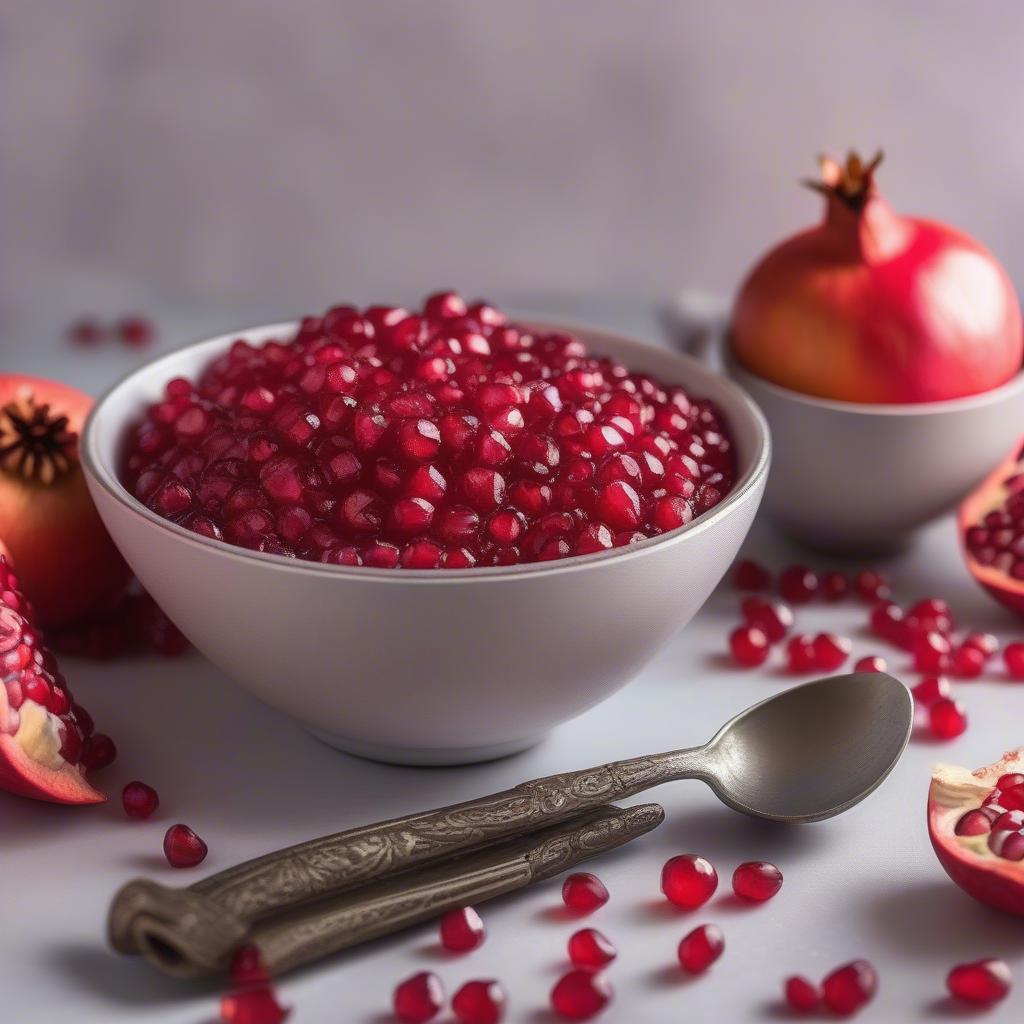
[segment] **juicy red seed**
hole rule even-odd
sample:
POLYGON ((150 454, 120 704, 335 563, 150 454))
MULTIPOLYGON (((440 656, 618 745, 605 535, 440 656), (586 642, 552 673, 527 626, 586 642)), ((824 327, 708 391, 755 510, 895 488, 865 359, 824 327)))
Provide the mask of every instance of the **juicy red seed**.
POLYGON ((688 909, 694 909, 706 903, 716 890, 718 883, 717 873, 709 861, 697 855, 687 854, 673 857, 664 864, 661 875, 661 889, 668 900, 677 907, 688 909))
POLYGON ((785 980, 784 991, 786 1001, 790 1008, 801 1013, 808 1013, 817 1009, 821 999, 821 994, 817 986, 803 976, 791 976, 785 980))
POLYGON ((952 632, 954 623, 951 611, 948 605, 944 600, 936 598, 927 598, 916 603, 907 610, 907 622, 918 631, 935 631, 947 636, 952 632))
POLYGON ((573 933, 568 942, 568 956, 574 967, 581 970, 594 971, 601 970, 617 957, 617 948, 599 931, 592 928, 585 928, 573 933))
POLYGON ((1024 784, 1024 774, 1016 773, 1008 773, 999 777, 996 784, 997 789, 1002 790, 1017 786, 1024 784))
POLYGON ((1004 649, 1004 660, 1009 675, 1015 679, 1024 679, 1024 643, 1020 642, 1010 642, 1004 649))
POLYGON ((917 705, 928 707, 939 701, 950 698, 952 691, 949 681, 945 677, 932 675, 924 677, 919 683, 912 688, 911 692, 917 705))
POLYGON ((951 996, 961 1001, 980 1006, 990 1006, 999 1002, 1007 996, 1011 988, 1012 979, 1008 965, 1003 960, 991 958, 954 966, 947 976, 946 983, 951 996))
POLYGON ((950 643, 943 635, 934 631, 930 631, 916 638, 913 650, 914 666, 916 671, 927 673, 940 673, 945 671, 949 666, 950 643))
POLYGON ((753 861, 743 863, 735 869, 732 880, 733 888, 736 895, 744 899, 756 902, 763 902, 773 897, 782 888, 783 878, 781 871, 774 865, 768 862, 753 861))
POLYGON ((872 632, 883 639, 901 648, 908 648, 910 640, 910 634, 906 625, 904 613, 899 607, 891 602, 881 602, 873 607, 869 619, 872 632))
POLYGON ((87 771, 98 771, 110 765, 116 758, 117 753, 115 744, 110 737, 104 734, 98 733, 86 739, 81 759, 82 767, 87 771))
POLYGON ((455 994, 452 1000, 452 1008, 455 1018, 464 1024, 498 1024, 503 1019, 506 1002, 506 995, 502 986, 495 980, 472 980, 465 983, 455 994))
POLYGON ((403 1024, 422 1024, 434 1018, 440 1011, 444 1002, 444 991, 439 977, 431 972, 424 971, 413 975, 397 985, 393 994, 393 1007, 395 1015, 403 1024))
POLYGON ((607 889, 597 876, 584 872, 570 874, 565 880, 562 889, 562 897, 565 904, 568 908, 581 913, 590 913, 608 902, 609 894, 607 889))
POLYGON ((206 843, 190 828, 183 824, 176 824, 169 828, 164 838, 163 848, 166 859, 171 866, 177 868, 187 868, 197 866, 206 858, 208 851, 206 843))
POLYGON ((950 661, 950 670, 953 675, 959 678, 976 678, 982 673, 986 660, 986 655, 982 650, 965 644, 953 651, 950 661))
POLYGON ((129 818, 150 818, 160 805, 160 797, 152 785, 147 785, 143 782, 129 782, 121 793, 121 802, 129 818))
POLYGON ((733 583, 736 589, 746 591, 765 591, 770 589, 772 584, 772 577, 770 572, 756 561, 744 559, 737 562, 733 574, 733 583))
POLYGON ((987 814, 979 810, 970 810, 960 817, 954 829, 955 835, 972 836, 986 834, 991 831, 992 823, 987 814))
POLYGON ((719 927, 713 924, 700 925, 685 936, 679 944, 677 953, 680 964, 687 972, 695 974, 703 972, 719 958, 724 949, 724 936, 719 927))
POLYGON ((962 706, 957 701, 950 699, 940 699, 929 708, 929 728, 934 737, 944 740, 949 740, 955 738, 963 733, 967 726, 967 716, 962 706))
POLYGON ((91 318, 81 318, 72 324, 68 329, 68 337, 73 343, 88 347, 98 344, 104 338, 104 331, 98 322, 91 318))
POLYGON ((815 671, 818 667, 818 657, 813 638, 802 634, 791 637, 787 644, 787 666, 789 671, 793 673, 805 673, 815 671))
POLYGON ((245 945, 235 953, 230 966, 229 975, 233 984, 237 986, 267 985, 270 981, 270 976, 263 964, 259 948, 254 945, 245 945))
POLYGON ((552 1008, 557 1015, 563 1019, 571 1021, 589 1020, 604 1010, 613 997, 613 991, 611 985, 602 973, 574 970, 564 975, 556 984, 552 990, 550 1000, 552 1008))
POLYGON ((963 644, 964 647, 972 647, 982 652, 987 659, 997 653, 999 649, 999 641, 993 634, 987 633, 971 633, 964 637, 963 644))
POLYGON ((448 912, 440 919, 440 940, 445 949, 456 952, 466 952, 477 948, 483 944, 486 934, 482 919, 473 907, 462 907, 448 912))
POLYGON ((850 584, 846 574, 833 570, 824 574, 821 580, 821 594, 826 601, 832 602, 841 600, 846 597, 850 589, 850 584))
POLYGON ((887 577, 883 574, 873 570, 864 570, 857 574, 854 581, 854 587, 859 597, 866 602, 872 603, 887 600, 891 593, 891 589, 887 577))
POLYGON ((816 661, 815 667, 824 671, 833 671, 843 665, 848 659, 852 646, 849 640, 829 633, 817 634, 813 641, 814 654, 816 661))
POLYGON ((885 673, 887 670, 887 663, 884 658, 875 655, 861 657, 855 664, 853 669, 857 672, 862 672, 885 673))
POLYGON ((729 643, 733 661, 738 665, 745 667, 755 667, 764 663, 767 658, 770 649, 768 639, 763 631, 753 626, 740 626, 730 634, 729 643))
POLYGON ((822 998, 825 1006, 834 1013, 843 1016, 853 1015, 874 997, 878 984, 877 975, 872 965, 864 960, 855 960, 832 971, 822 982, 822 998))
POLYGON ((819 582, 817 576, 805 566, 794 565, 786 568, 779 575, 779 592, 784 599, 794 604, 805 604, 811 601, 817 593, 819 588, 819 582))
POLYGON ((790 608, 781 602, 768 600, 758 597, 747 597, 741 604, 741 610, 746 623, 761 630, 772 644, 779 641, 788 633, 794 622, 794 617, 790 608))
POLYGON ((220 1020, 225 1024, 282 1024, 290 1015, 290 1009, 280 1006, 271 987, 260 986, 231 993, 222 998, 220 1006, 220 1020))
POLYGON ((156 334, 152 322, 141 316, 133 315, 122 318, 115 326, 115 332, 120 341, 132 347, 141 347, 150 343, 156 334))

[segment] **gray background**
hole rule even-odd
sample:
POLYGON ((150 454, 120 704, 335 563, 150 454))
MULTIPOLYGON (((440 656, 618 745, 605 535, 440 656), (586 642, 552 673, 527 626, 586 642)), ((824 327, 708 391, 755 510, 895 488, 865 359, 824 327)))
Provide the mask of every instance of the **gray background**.
POLYGON ((258 301, 280 309, 317 308, 337 297, 406 299, 446 282, 476 294, 659 294, 682 282, 727 291, 763 247, 817 216, 818 202, 797 185, 821 150, 885 147, 884 185, 898 206, 954 221, 992 246, 1019 279, 1024 273, 1024 137, 1019 130, 1024 80, 1024 6, 1018 3, 885 0, 699 3, 664 0, 446 0, 439 2, 308 0, 277 4, 247 0, 9 0, 0 11, 0 309, 9 318, 27 305, 50 306, 70 279, 87 281, 82 294, 146 303, 157 293, 184 302, 258 301))

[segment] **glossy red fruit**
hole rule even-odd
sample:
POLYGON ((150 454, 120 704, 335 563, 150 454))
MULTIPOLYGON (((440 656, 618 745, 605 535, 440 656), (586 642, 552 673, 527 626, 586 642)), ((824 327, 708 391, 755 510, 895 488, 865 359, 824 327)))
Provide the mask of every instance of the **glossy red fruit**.
POLYGON ((873 606, 869 619, 870 627, 873 633, 890 643, 903 649, 909 649, 912 643, 913 637, 905 622, 905 617, 901 608, 892 602, 884 601, 873 606))
POLYGON ((433 1019, 440 1011, 444 1003, 444 991, 440 978, 432 972, 424 971, 413 975, 397 985, 393 994, 393 1007, 396 1018, 404 1024, 422 1024, 433 1019))
POLYGON ((208 851, 207 844, 190 828, 183 824, 177 824, 170 827, 165 834, 163 846, 165 857, 171 866, 177 868, 190 868, 198 865, 206 858, 208 851))
POLYGON ((129 346, 138 348, 146 346, 152 342, 155 336, 155 329, 151 321, 144 317, 134 314, 122 318, 115 326, 115 332, 120 341, 129 346))
POLYGON ((238 949, 233 957, 228 974, 233 984, 238 987, 263 986, 270 984, 270 976, 263 964, 259 948, 254 945, 246 945, 238 949))
POLYGON ((862 672, 885 673, 887 670, 887 662, 881 656, 871 655, 858 659, 854 666, 854 672, 862 672))
POLYGON ((721 956, 725 946, 723 933, 717 925, 706 924, 697 927, 682 939, 677 950, 677 956, 683 969, 692 974, 702 973, 721 956))
POLYGON ((1004 650, 1004 660, 1008 675, 1015 680, 1024 680, 1024 643, 1020 642, 1012 642, 1007 644, 1004 650))
POLYGON ((102 341, 105 333, 98 321, 91 317, 83 317, 71 324, 67 332, 67 337, 72 343, 85 347, 93 347, 102 341))
POLYGON ((613 998, 613 991, 611 985, 603 973, 575 970, 561 977, 552 990, 550 1000, 552 1008, 556 1015, 564 1020, 575 1021, 589 1020, 601 1013, 613 998))
POLYGON ((132 781, 125 786, 122 793, 122 800, 124 811, 128 817, 139 819, 149 819, 159 806, 159 797, 156 790, 141 781, 132 781))
POLYGON ((445 949, 455 952, 466 952, 477 948, 483 944, 487 933, 482 920, 474 908, 468 906, 451 910, 441 918, 439 927, 441 943, 445 949))
POLYGON ((836 570, 827 571, 821 578, 820 589, 822 597, 829 602, 839 601, 845 598, 850 590, 850 582, 845 574, 836 570))
POLYGON ((954 649, 950 656, 950 673, 958 678, 976 678, 982 674, 987 658, 983 651, 975 647, 964 644, 954 649))
POLYGON ((991 1006, 1003 1000, 1009 993, 1012 983, 1010 970, 1004 960, 991 958, 957 965, 950 970, 946 980, 948 990, 955 999, 976 1006, 991 1006))
POLYGON ((592 928, 585 928, 573 933, 568 942, 568 956, 574 967, 580 970, 600 971, 617 957, 617 948, 599 931, 592 928))
POLYGON ((857 594, 866 603, 873 604, 886 600, 890 597, 891 589, 888 579, 885 575, 874 570, 863 570, 858 573, 854 580, 854 587, 857 594))
POLYGON ((747 625, 739 627, 732 631, 729 638, 729 644, 733 662, 739 666, 748 668, 758 666, 764 663, 768 656, 770 649, 768 638, 763 631, 756 627, 747 625))
POLYGON ((220 1019, 223 1024, 281 1024, 291 1015, 291 1010, 280 1005, 272 989, 268 987, 255 987, 234 992, 222 997, 220 1007, 220 1019))
POLYGON ((990 658, 999 651, 999 641, 993 634, 973 632, 965 636, 962 643, 964 647, 972 647, 982 652, 985 656, 986 660, 990 658))
POLYGON ((794 624, 794 617, 790 608, 781 602, 754 596, 743 599, 741 606, 741 611, 746 624, 762 631, 772 644, 782 640, 794 624))
POLYGON ((818 576, 805 566, 793 565, 782 570, 779 577, 779 591, 782 597, 791 604, 807 604, 818 594, 819 585, 818 576))
POLYGON ((948 640, 940 633, 932 631, 919 636, 915 639, 913 649, 913 664, 916 671, 924 673, 942 673, 948 670, 951 646, 948 640))
POLYGON ((817 1009, 821 1001, 820 989, 804 976, 791 976, 784 982, 784 993, 786 1002, 790 1008, 800 1013, 810 1013, 817 1009))
POLYGON ((565 879, 562 889, 562 898, 567 907, 579 913, 590 913, 607 903, 609 899, 609 894, 607 889, 598 877, 588 872, 578 872, 570 875, 565 879))
POLYGON ((813 637, 803 634, 799 634, 790 638, 786 645, 787 663, 788 671, 795 674, 801 674, 815 671, 819 667, 818 656, 813 637))
POLYGON ((87 614, 126 585, 130 572, 105 530, 89 494, 79 461, 78 438, 93 399, 74 388, 39 378, 0 373, 0 536, 17 568, 22 591, 35 608, 36 622, 45 627, 61 626, 87 614))
POLYGON ((827 1009, 840 1016, 849 1016, 855 1014, 874 997, 878 986, 877 973, 871 964, 865 960, 855 960, 834 970, 826 976, 822 983, 822 1000, 827 1009))
POLYGON ((708 860, 695 854, 686 854, 673 857, 664 864, 661 875, 661 884, 662 892, 673 905, 685 909, 694 909, 704 904, 714 893, 718 885, 718 878, 716 870, 708 860))
POLYGON ((735 894, 745 900, 753 902, 763 902, 772 898, 782 888, 783 878, 781 871, 772 863, 761 861, 751 861, 739 865, 734 871, 732 882, 735 894))
POLYGON ((842 666, 848 659, 853 646, 849 640, 831 633, 821 633, 816 636, 813 641, 815 664, 816 668, 826 672, 834 671, 842 666))
POLYGON ((733 582, 736 589, 746 591, 766 591, 770 589, 772 584, 772 574, 758 562, 748 559, 743 559, 736 563, 733 574, 733 582))
POLYGON ((952 691, 949 681, 943 676, 926 676, 916 685, 912 688, 911 692, 917 705, 923 707, 929 707, 941 700, 946 700, 950 698, 952 691))
POLYGON ((906 624, 912 632, 919 635, 931 632, 939 633, 948 639, 954 630, 955 624, 951 610, 947 602, 943 599, 934 597, 920 600, 909 608, 906 613, 906 624))
POLYGON ((940 740, 951 740, 962 734, 967 729, 967 714, 960 703, 952 699, 939 699, 928 708, 928 721, 931 734, 940 740))
POLYGON ((471 980, 462 985, 455 994, 452 1001, 452 1008, 455 1018, 463 1024, 498 1024, 503 1019, 507 1000, 504 990, 497 980, 471 980))

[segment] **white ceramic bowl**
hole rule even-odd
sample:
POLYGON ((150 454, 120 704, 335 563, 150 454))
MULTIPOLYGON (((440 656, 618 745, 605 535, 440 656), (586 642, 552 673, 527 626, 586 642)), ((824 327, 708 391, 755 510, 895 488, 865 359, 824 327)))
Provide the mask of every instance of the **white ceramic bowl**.
POLYGON ((136 371, 99 399, 83 430, 82 450, 87 482, 110 533, 145 587, 204 655, 261 699, 303 722, 314 733, 343 750, 383 760, 416 764, 467 763, 527 748, 555 725, 599 702, 626 683, 676 631, 688 623, 729 567, 755 516, 767 477, 770 443, 763 416, 742 390, 692 359, 591 328, 536 324, 575 332, 593 349, 714 401, 726 415, 736 443, 739 469, 737 486, 719 505, 684 528, 626 549, 538 565, 447 571, 384 570, 326 565, 253 552, 196 535, 149 512, 121 485, 116 470, 128 428, 174 376, 193 377, 239 336, 256 343, 293 334, 295 324, 277 324, 221 336, 183 348, 136 371))

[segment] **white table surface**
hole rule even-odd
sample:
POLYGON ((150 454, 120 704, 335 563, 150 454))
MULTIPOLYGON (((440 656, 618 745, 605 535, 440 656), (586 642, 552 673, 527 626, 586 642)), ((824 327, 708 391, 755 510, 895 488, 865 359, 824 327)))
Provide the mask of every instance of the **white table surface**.
MULTIPOLYGON (((185 884, 242 860, 325 832, 497 790, 531 777, 703 741, 732 714, 790 683, 780 672, 732 670, 723 659, 725 637, 736 617, 737 595, 724 584, 694 621, 631 684, 524 755, 461 769, 408 769, 368 763, 334 752, 249 696, 194 653, 174 662, 150 658, 99 664, 63 659, 76 695, 119 744, 120 758, 101 778, 111 803, 91 809, 60 808, 0 795, 0 1020, 7 1024, 72 1021, 76 1024, 207 1024, 217 1018, 218 988, 165 979, 140 961, 115 956, 105 945, 103 920, 111 895, 126 879, 143 873, 172 884, 185 884), (175 872, 161 858, 162 832, 175 821, 188 822, 209 842, 210 856, 196 871, 175 872), (153 821, 126 821, 118 799, 121 785, 136 777, 157 787, 163 804, 153 821)), ((789 1019, 780 1004, 780 980, 795 971, 817 978, 838 963, 864 955, 880 969, 880 994, 858 1020, 924 1021, 961 1016, 945 999, 944 975, 951 964, 988 955, 1004 956, 1018 975, 1019 990, 985 1020, 1019 1021, 1024 1003, 1024 923, 974 904, 946 879, 930 848, 923 814, 931 764, 940 759, 977 766, 1024 741, 1024 687, 995 678, 958 686, 971 718, 969 732, 949 745, 915 739, 890 779, 866 802, 835 820, 804 827, 775 826, 743 818, 723 807, 700 783, 679 783, 646 796, 664 803, 668 819, 654 834, 592 864, 613 893, 610 903, 585 921, 612 937, 621 953, 610 972, 617 998, 602 1020, 638 1024, 789 1019), (673 912, 659 896, 659 868, 670 855, 694 851, 712 859, 722 879, 719 895, 696 913, 673 912), (730 871, 743 859, 773 860, 786 874, 781 894, 760 908, 737 907, 728 899, 730 871), (728 944, 721 960, 705 976, 688 981, 676 967, 675 946, 685 931, 707 920, 721 924, 728 944)), ((279 992, 298 1022, 386 1024, 393 984, 416 970, 436 969, 450 993, 467 978, 499 977, 510 995, 508 1022, 551 1023, 547 994, 565 965, 565 941, 577 926, 560 915, 559 879, 480 908, 490 933, 483 948, 463 958, 440 952, 432 925, 421 927, 283 979, 279 992)), ((903 600, 936 593, 949 599, 961 620, 1009 639, 1022 633, 1019 623, 982 595, 961 567, 952 520, 928 528, 915 548, 888 565, 903 600)), ((96 391, 139 358, 118 352, 73 353, 34 326, 3 336, 5 368, 53 374, 96 391)), ((798 629, 832 628, 853 635, 857 655, 881 650, 863 631, 865 611, 854 602, 799 611, 798 629)), ((165 346, 249 319, 223 313, 171 319, 165 346)), ((794 557, 794 550, 761 522, 745 550, 776 566, 794 557)), ((583 304, 590 317, 654 337, 653 318, 637 309, 609 312, 583 304)), ((908 667, 899 655, 890 662, 897 675, 908 667)))

